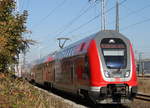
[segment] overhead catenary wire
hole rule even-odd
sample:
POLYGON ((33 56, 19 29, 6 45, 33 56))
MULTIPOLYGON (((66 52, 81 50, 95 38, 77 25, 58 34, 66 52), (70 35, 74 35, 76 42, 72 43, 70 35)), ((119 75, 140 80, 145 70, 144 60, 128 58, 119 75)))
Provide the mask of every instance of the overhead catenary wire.
POLYGON ((20 0, 22 1, 21 4, 21 12, 23 10, 25 2, 25 0, 20 0))
MULTIPOLYGON (((139 13, 145 9, 149 8, 150 6, 150 4, 149 4, 145 6, 136 10, 134 10, 132 11, 133 10, 126 8, 128 7, 122 6, 129 10, 131 10, 131 11, 129 14, 124 17, 124 19, 132 15, 139 13)), ((123 18, 122 17, 122 19, 123 19, 123 18)))
POLYGON ((45 21, 45 20, 53 14, 54 14, 55 11, 59 8, 64 5, 67 0, 64 0, 60 3, 47 14, 47 15, 40 19, 39 23, 40 21, 40 23, 34 25, 31 27, 35 27, 33 28, 40 26, 38 25, 43 24, 41 22, 45 21))
MULTIPOLYGON (((68 37, 70 33, 72 33, 76 31, 85 26, 99 17, 100 17, 100 14, 97 15, 85 23, 80 25, 80 26, 77 27, 65 34, 61 35, 63 37, 68 37)), ((106 9, 106 13, 109 12, 117 6, 114 6, 112 7, 107 10, 106 9)), ((127 1, 128 0, 124 0, 120 2, 119 1, 119 5, 121 5, 127 1)), ((54 35, 58 37, 60 36, 58 35, 54 35)))
POLYGON ((149 22, 150 20, 150 18, 146 18, 148 19, 145 19, 141 21, 137 22, 133 24, 131 24, 121 29, 122 30, 126 30, 130 28, 131 27, 142 24, 146 22, 149 22))
POLYGON ((30 0, 27 0, 26 5, 26 9, 29 10, 29 8, 30 0))
MULTIPOLYGON (((145 6, 136 10, 132 11, 125 16, 121 18, 120 19, 120 20, 124 20, 131 16, 131 15, 135 15, 135 14, 139 13, 145 9, 150 7, 150 4, 149 4, 145 6)), ((122 6, 124 7, 129 10, 131 9, 126 8, 128 7, 122 6)), ((114 21, 111 22, 111 23, 112 24, 114 21)))
POLYGON ((99 17, 100 17, 100 14, 97 15, 85 23, 81 25, 69 32, 66 34, 70 34, 78 30, 88 24, 93 21, 99 17))
POLYGON ((84 36, 84 37, 90 34, 94 34, 94 33, 98 32, 99 27, 98 27, 96 28, 95 28, 82 32, 81 33, 72 35, 71 37, 72 39, 72 37, 77 38, 77 36, 84 36))
MULTIPOLYGON (((100 17, 100 14, 97 15, 85 23, 81 25, 67 33, 67 35, 72 33, 78 30, 91 22, 100 17)), ((106 11, 106 13, 110 11, 116 7, 114 6, 110 8, 106 11)), ((118 4, 121 5, 128 0, 123 0, 123 1, 118 4)))
MULTIPOLYGON (((18 4, 19 5, 20 5, 20 11, 26 10, 30 10, 27 8, 29 8, 30 0, 21 0, 20 4, 19 2, 19 0, 15 0, 16 4, 17 4, 17 8, 19 8, 18 4)), ((19 9, 17 9, 18 10, 19 12, 19 9)))
MULTIPOLYGON (((72 19, 69 23, 65 25, 64 29, 57 34, 60 35, 65 31, 71 26, 72 26, 73 22, 74 23, 81 17, 85 14, 91 9, 92 9, 92 8, 91 4, 89 7, 84 10, 85 6, 81 9, 79 13, 81 13, 79 15, 72 19)), ((87 5, 87 4, 86 3, 86 5, 87 5)))

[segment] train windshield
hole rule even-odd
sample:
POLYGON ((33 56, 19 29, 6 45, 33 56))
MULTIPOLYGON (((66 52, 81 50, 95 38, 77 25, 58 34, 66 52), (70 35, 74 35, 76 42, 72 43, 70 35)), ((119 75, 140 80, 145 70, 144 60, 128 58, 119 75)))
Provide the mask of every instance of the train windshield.
POLYGON ((101 43, 101 46, 105 62, 105 63, 107 67, 108 68, 112 69, 116 69, 125 68, 126 66, 127 61, 126 56, 127 55, 126 52, 126 46, 122 40, 117 38, 113 39, 108 38, 104 39, 103 39, 101 43))

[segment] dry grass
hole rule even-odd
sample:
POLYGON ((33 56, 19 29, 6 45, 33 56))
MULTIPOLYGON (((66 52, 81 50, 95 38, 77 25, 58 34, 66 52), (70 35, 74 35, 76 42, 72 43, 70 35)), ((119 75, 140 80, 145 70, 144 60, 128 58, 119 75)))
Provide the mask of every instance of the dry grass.
POLYGON ((73 108, 82 107, 80 106, 75 106, 75 104, 68 102, 62 98, 59 97, 47 92, 43 92, 42 90, 39 90, 24 80, 22 79, 17 78, 13 78, 9 75, 4 74, 0 74, 0 108, 70 108, 75 107, 73 108))
MULTIPOLYGON (((76 105, 76 104, 57 96, 37 88, 33 86, 25 80, 17 78, 12 78, 10 75, 6 74, 0 74, 0 108, 82 108, 84 107, 80 105, 76 105)), ((150 79, 145 79, 142 78, 138 79, 139 84, 139 88, 138 88, 140 92, 149 93, 150 93, 150 79)), ((146 103, 136 100, 131 106, 131 108, 150 108, 150 102, 146 103)))
POLYGON ((150 78, 139 78, 138 81, 138 90, 139 92, 148 93, 150 94, 150 78))
POLYGON ((143 101, 139 100, 135 100, 130 106, 129 108, 150 108, 150 102, 143 101))

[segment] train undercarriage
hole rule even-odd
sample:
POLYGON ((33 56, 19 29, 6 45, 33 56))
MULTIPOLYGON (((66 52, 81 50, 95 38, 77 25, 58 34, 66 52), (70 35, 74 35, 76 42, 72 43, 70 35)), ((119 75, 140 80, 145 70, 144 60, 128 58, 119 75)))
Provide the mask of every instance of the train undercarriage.
POLYGON ((94 103, 110 104, 119 104, 132 102, 134 97, 136 96, 137 91, 137 87, 130 87, 126 84, 110 84, 104 87, 100 87, 100 91, 91 91, 89 92, 89 96, 94 103))

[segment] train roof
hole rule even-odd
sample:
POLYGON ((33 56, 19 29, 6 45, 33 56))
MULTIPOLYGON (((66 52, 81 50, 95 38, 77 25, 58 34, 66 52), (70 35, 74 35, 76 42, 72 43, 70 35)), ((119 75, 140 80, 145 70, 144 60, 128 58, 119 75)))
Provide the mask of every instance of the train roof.
POLYGON ((36 65, 37 64, 41 64, 47 62, 55 60, 56 57, 57 59, 56 55, 57 57, 57 53, 58 55, 59 53, 71 48, 75 47, 81 44, 82 43, 87 42, 93 39, 96 39, 97 37, 100 38, 98 37, 102 38, 106 37, 104 38, 113 38, 111 37, 116 38, 121 38, 119 37, 126 39, 124 40, 128 40, 125 36, 118 32, 114 30, 106 30, 104 31, 100 31, 91 35, 76 42, 67 46, 60 50, 56 51, 52 53, 51 53, 43 58, 39 60, 36 61, 36 65), (38 61, 38 63, 37 62, 38 61))
POLYGON ((57 52, 60 52, 64 50, 75 46, 83 42, 85 42, 93 39, 97 37, 103 37, 107 38, 111 37, 112 39, 112 37, 117 38, 121 37, 125 39, 126 40, 128 40, 125 36, 118 32, 114 30, 103 30, 105 31, 100 31, 91 35, 76 42, 67 46, 57 52))

